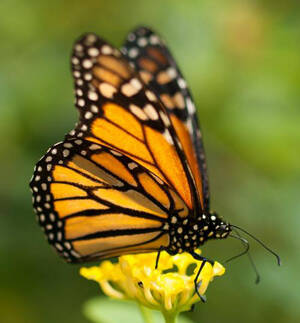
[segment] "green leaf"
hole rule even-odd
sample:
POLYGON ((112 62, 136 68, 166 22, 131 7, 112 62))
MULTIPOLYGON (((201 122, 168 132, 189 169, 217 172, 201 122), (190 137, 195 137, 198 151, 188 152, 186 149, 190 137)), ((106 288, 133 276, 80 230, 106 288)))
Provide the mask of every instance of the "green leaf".
MULTIPOLYGON (((137 304, 133 302, 127 301, 122 300, 122 301, 110 299, 102 297, 98 297, 90 300, 85 303, 83 308, 83 312, 86 317, 94 323, 128 323, 126 322, 135 323, 144 323, 142 316, 137 304)), ((152 318, 152 323, 164 323, 164 319, 161 313, 154 311, 149 310, 152 318)), ((177 321, 179 323, 192 323, 192 321, 184 316, 180 316, 177 321)))

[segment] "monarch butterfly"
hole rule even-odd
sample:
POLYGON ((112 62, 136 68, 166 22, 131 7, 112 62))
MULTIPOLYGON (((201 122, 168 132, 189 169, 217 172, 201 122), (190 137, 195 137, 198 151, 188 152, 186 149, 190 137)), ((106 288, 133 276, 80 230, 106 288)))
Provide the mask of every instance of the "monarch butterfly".
POLYGON ((52 146, 37 164, 30 184, 33 194, 33 203, 39 223, 47 236, 49 242, 67 262, 86 262, 125 254, 165 250, 171 254, 190 252, 196 259, 207 260, 196 253, 195 249, 210 239, 225 239, 235 227, 225 222, 215 213, 210 211, 208 182, 202 138, 196 115, 196 109, 186 83, 172 56, 158 35, 147 28, 142 27, 130 33, 122 49, 118 50, 93 33, 83 35, 74 45, 71 61, 75 87, 76 103, 80 116, 76 128, 68 133, 63 141, 52 146))

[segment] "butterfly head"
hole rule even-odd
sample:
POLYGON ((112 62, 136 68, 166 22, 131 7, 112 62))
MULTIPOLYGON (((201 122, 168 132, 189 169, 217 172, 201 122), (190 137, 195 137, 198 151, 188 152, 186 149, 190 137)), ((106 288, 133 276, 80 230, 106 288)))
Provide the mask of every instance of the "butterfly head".
POLYGON ((207 219, 209 223, 209 227, 212 229, 210 231, 214 233, 209 236, 213 239, 221 239, 225 238, 229 235, 231 231, 231 227, 229 223, 225 222, 216 212, 212 212, 208 215, 207 219))

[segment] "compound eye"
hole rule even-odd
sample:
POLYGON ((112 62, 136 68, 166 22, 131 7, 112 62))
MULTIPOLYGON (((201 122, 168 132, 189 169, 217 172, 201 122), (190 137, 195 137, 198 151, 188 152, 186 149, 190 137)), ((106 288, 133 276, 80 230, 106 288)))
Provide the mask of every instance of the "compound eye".
POLYGON ((221 234, 228 231, 227 225, 223 224, 221 224, 217 230, 218 231, 216 232, 221 234))

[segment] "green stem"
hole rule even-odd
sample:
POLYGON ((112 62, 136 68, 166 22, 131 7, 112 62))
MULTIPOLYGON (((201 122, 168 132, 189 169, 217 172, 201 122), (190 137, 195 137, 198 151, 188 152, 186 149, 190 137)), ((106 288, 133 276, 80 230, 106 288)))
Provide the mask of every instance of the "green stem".
POLYGON ((161 314, 163 314, 165 321, 165 323, 176 323, 177 319, 177 317, 178 313, 176 312, 171 312, 173 313, 168 312, 164 312, 161 314))
POLYGON ((138 304, 140 311, 145 323, 151 323, 153 322, 152 318, 151 311, 146 308, 142 305, 138 303, 138 304))

